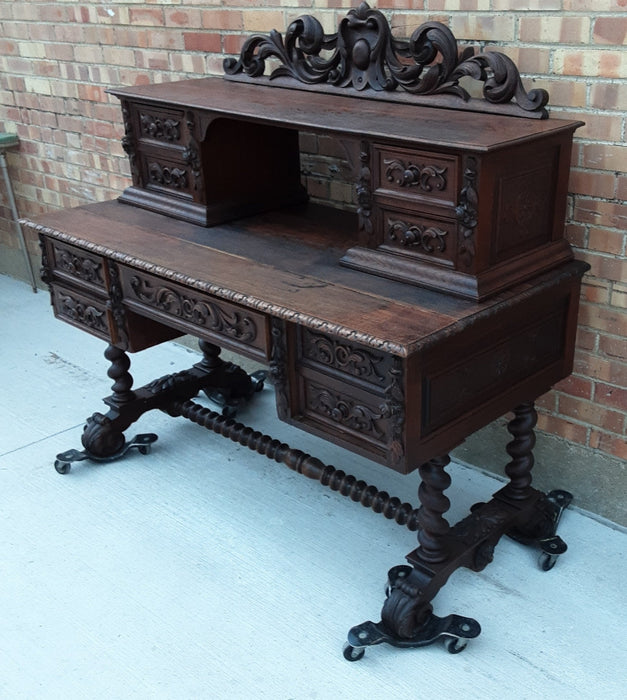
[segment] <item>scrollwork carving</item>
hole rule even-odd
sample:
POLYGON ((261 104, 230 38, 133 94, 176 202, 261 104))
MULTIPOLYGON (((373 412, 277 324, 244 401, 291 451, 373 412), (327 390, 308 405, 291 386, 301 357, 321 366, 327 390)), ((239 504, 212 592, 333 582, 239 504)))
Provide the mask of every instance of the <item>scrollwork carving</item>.
POLYGON ((460 224, 461 234, 461 240, 458 252, 460 261, 467 267, 471 267, 475 255, 474 234, 478 219, 477 163, 474 157, 470 156, 466 159, 463 176, 463 186, 460 193, 459 204, 456 209, 457 218, 460 224))
POLYGON ((392 91, 398 88, 417 95, 452 94, 467 102, 471 95, 459 84, 462 78, 469 77, 483 83, 483 98, 494 105, 514 101, 523 113, 537 112, 545 115, 544 108, 548 101, 548 93, 540 88, 525 92, 516 64, 504 54, 492 51, 476 54, 473 47, 459 49, 456 38, 444 24, 432 21, 420 25, 408 39, 395 39, 384 15, 364 2, 352 10, 339 23, 337 34, 326 35, 320 22, 311 15, 301 16, 288 26, 284 38, 276 29, 266 35, 254 34, 244 43, 238 59, 232 57, 225 59, 223 66, 227 75, 245 73, 253 79, 264 75, 266 58, 278 59, 280 65, 271 72, 269 78, 288 77, 306 85, 325 84, 342 88, 350 87, 359 91, 392 91))
POLYGON ((235 311, 229 312, 214 302, 187 296, 168 286, 155 287, 148 281, 136 275, 130 281, 131 290, 137 298, 146 303, 169 314, 182 318, 196 325, 203 326, 211 330, 228 336, 244 343, 252 343, 257 336, 257 326, 253 318, 241 311, 235 311))
POLYGON ((177 189, 187 189, 188 185, 188 176, 186 170, 175 167, 163 166, 156 162, 151 162, 148 166, 148 170, 149 180, 153 183, 177 189))
POLYGON ((385 392, 387 411, 390 421, 389 448, 390 459, 393 464, 399 464, 405 456, 403 435, 405 424, 405 405, 403 387, 403 376, 402 361, 399 357, 394 357, 393 364, 388 373, 390 380, 385 392))
POLYGON ((194 190, 198 190, 201 184, 202 168, 200 152, 197 142, 194 136, 195 130, 195 117, 193 111, 188 111, 186 115, 186 124, 189 135, 189 143, 183 153, 183 161, 191 170, 194 182, 194 190))
POLYGON ((109 279, 109 299, 107 303, 107 307, 111 312, 116 328, 118 345, 126 349, 128 348, 128 334, 126 328, 126 316, 123 304, 123 292, 118 268, 117 264, 110 260, 107 260, 107 267, 109 279))
POLYGON ((101 310, 79 299, 73 297, 67 294, 58 294, 59 307, 60 314, 67 318, 87 327, 101 332, 108 333, 105 313, 101 310))
POLYGON ((103 285, 104 281, 102 275, 102 263, 89 257, 79 255, 64 248, 54 246, 54 257, 58 268, 75 277, 94 284, 103 285))
POLYGON ((389 406, 384 403, 376 409, 361 404, 344 394, 311 383, 309 387, 308 405, 309 409, 345 427, 369 436, 380 442, 384 441, 386 435, 384 426, 379 423, 383 420, 389 418, 390 413, 389 406))
POLYGON ((180 140, 181 136, 180 124, 180 120, 169 118, 163 118, 143 112, 140 116, 140 125, 143 134, 153 139, 166 141, 172 143, 180 140))
POLYGON ((373 227, 371 215, 372 211, 371 170, 370 161, 370 146, 367 141, 363 141, 360 146, 360 164, 359 177, 356 186, 357 203, 358 229, 369 242, 373 233, 373 227))
POLYGON ((384 357, 363 348, 359 348, 338 339, 316 333, 308 329, 303 329, 303 352, 305 357, 314 361, 337 369, 356 377, 377 383, 382 383, 385 379, 384 375, 380 373, 379 367, 384 361, 384 357))
POLYGON ((272 345, 270 367, 270 374, 275 391, 277 411, 278 417, 283 420, 287 418, 289 410, 288 389, 287 373, 286 369, 287 365, 287 344, 285 322, 272 316, 271 321, 271 329, 272 345))
POLYGON ((46 242, 46 240, 43 234, 39 233, 39 244, 41 252, 41 260, 40 277, 44 284, 49 285, 52 280, 52 273, 50 265, 46 242))
POLYGON ((136 143, 131 122, 130 110, 128 102, 125 100, 121 100, 121 106, 125 133, 121 142, 123 150, 128 154, 131 172, 134 181, 137 181, 139 174, 137 165, 136 150, 136 143))
POLYGON ((430 192, 434 189, 441 191, 446 189, 447 183, 446 176, 447 168, 441 168, 434 165, 422 165, 410 163, 407 164, 403 161, 399 159, 383 160, 386 166, 385 177, 390 182, 394 182, 401 187, 410 187, 417 186, 425 192, 430 192))
POLYGON ((445 237, 448 232, 436 227, 427 227, 414 224, 409 224, 401 220, 396 220, 388 219, 388 235, 391 240, 399 242, 402 246, 409 247, 419 247, 425 252, 430 254, 436 252, 433 243, 437 243, 437 252, 444 252, 446 248, 446 244, 445 237))

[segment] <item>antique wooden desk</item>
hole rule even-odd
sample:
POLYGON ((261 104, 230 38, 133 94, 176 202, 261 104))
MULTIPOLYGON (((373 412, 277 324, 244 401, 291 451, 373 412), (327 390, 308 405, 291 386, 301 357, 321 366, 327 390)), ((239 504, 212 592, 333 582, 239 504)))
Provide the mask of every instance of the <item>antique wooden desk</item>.
MULTIPOLYGON (((154 434, 127 441, 123 432, 145 411, 158 408, 193 421, 273 459, 418 532, 418 546, 405 565, 392 569, 381 623, 365 623, 350 630, 346 659, 360 659, 366 646, 384 641, 399 646, 423 646, 442 636, 453 653, 480 632, 477 621, 459 616, 435 617, 430 602, 459 565, 479 571, 491 561, 495 545, 504 533, 541 546, 543 568, 550 569, 565 546, 554 530, 570 495, 559 491, 546 496, 531 487, 536 398, 571 371, 581 277, 587 266, 574 261, 562 235, 572 133, 580 123, 430 107, 405 100, 368 100, 342 93, 334 76, 335 90, 301 90, 213 78, 114 90, 122 103, 133 182, 119 199, 49 214, 40 221, 24 222, 41 235, 44 279, 50 286, 55 316, 105 340, 113 385, 106 415, 96 413, 86 421, 82 453, 72 450, 57 457, 56 468, 63 473, 78 459, 112 460, 134 446, 147 453, 154 434), (191 400, 199 391, 219 392, 232 402, 252 397, 260 380, 218 357, 222 346, 269 365, 279 418, 402 473, 420 469, 419 509, 191 400), (446 521, 449 451, 475 430, 511 410, 508 484, 454 527, 446 521), (357 213, 308 203, 299 174, 299 130, 358 142, 355 176, 359 205, 357 213), (191 368, 134 389, 128 355, 185 333, 199 337, 204 358, 191 368)), ((362 5, 337 35, 349 48, 352 85, 377 89, 372 17, 384 28, 378 13, 362 5)), ((253 81, 260 70, 258 56, 278 40, 253 36, 238 62, 226 62, 227 73, 237 77, 243 66, 253 81)), ((431 23, 424 34, 446 56, 446 31, 431 23)), ((307 18, 288 31, 304 40, 318 28, 307 18)), ((516 98, 537 116, 545 103, 522 92, 516 98)), ((320 70, 322 63, 295 52, 301 64, 320 70)), ((456 86, 451 74, 443 74, 441 85, 456 86)), ((419 55, 422 32, 412 46, 419 55)))

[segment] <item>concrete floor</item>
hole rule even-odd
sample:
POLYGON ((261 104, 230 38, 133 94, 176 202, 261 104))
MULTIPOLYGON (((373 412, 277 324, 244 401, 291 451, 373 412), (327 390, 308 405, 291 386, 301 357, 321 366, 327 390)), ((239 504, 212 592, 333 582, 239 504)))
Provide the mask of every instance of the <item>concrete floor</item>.
MULTIPOLYGON (((54 454, 79 445, 84 418, 105 406, 99 401, 110 389, 103 343, 54 319, 46 293, 33 294, 27 284, 0 275, 1 384, 0 413, 0 699, 151 698, 385 699, 390 698, 623 698, 627 682, 624 532, 570 508, 564 515, 559 531, 570 547, 551 572, 540 571, 536 552, 504 539, 497 548, 494 562, 481 573, 459 570, 434 601, 436 614, 456 613, 477 618, 483 631, 460 655, 449 655, 440 644, 414 651, 375 646, 357 664, 344 661, 341 650, 348 628, 367 619, 379 620, 386 572, 415 547, 415 534, 262 457, 187 422, 158 413, 145 415, 130 433, 155 431, 160 437, 149 456, 131 453, 123 460, 105 465, 78 463, 67 476, 53 470, 54 454)), ((416 505, 417 474, 402 477, 276 421, 272 389, 267 386, 237 418, 416 505)), ((451 464, 450 520, 462 518, 470 504, 486 498, 501 486, 498 480, 472 468, 451 464)), ((198 357, 180 345, 168 344, 134 356, 131 370, 138 386, 158 376, 189 366, 198 357)))

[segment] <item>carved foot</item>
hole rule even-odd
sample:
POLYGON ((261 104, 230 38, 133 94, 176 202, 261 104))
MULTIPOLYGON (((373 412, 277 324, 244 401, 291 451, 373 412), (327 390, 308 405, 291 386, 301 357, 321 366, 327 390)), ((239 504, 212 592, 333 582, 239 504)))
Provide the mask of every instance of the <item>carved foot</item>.
POLYGON ((433 614, 431 605, 420 587, 424 581, 424 577, 411 566, 398 566, 390 570, 388 584, 388 596, 382 612, 382 621, 378 623, 368 621, 350 629, 343 652, 344 658, 350 661, 357 661, 363 657, 366 647, 384 643, 401 648, 416 648, 430 645, 442 639, 449 653, 459 653, 465 648, 469 640, 479 636, 481 629, 479 623, 474 619, 452 614, 442 618, 433 614))
POLYGON ((80 451, 72 449, 57 455, 54 465, 56 471, 60 474, 68 474, 74 462, 82 461, 88 459, 93 461, 102 462, 112 461, 125 455, 131 449, 136 447, 141 454, 149 454, 151 448, 151 444, 157 440, 158 436, 153 433, 135 435, 133 439, 128 442, 124 442, 120 449, 109 456, 101 457, 92 454, 86 450, 80 451))
POLYGON ((544 571, 552 569, 560 555, 568 549, 566 543, 556 534, 561 515, 571 502, 574 497, 569 492, 562 490, 554 490, 545 496, 541 496, 537 501, 535 509, 527 523, 508 530, 506 534, 511 538, 526 545, 534 545, 539 547, 541 551, 539 564, 544 571))

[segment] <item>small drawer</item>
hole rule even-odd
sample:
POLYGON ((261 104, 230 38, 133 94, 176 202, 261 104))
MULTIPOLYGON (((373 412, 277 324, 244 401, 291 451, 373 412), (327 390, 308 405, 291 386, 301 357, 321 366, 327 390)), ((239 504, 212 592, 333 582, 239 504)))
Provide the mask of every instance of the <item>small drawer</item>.
POLYGON ((53 283, 51 287, 52 303, 56 317, 69 323, 102 339, 109 341, 111 336, 106 301, 101 299, 96 299, 78 291, 53 283))
POLYGON ((405 198, 432 201, 437 204, 452 206, 457 202, 458 157, 408 149, 392 149, 375 147, 374 170, 374 183, 375 193, 388 193, 405 198))
POLYGON ((102 290, 106 288, 106 277, 104 267, 104 261, 101 257, 88 253, 83 250, 48 238, 47 246, 51 259, 49 264, 54 277, 74 281, 78 281, 88 286, 102 290))
POLYGON ((141 178, 145 188, 192 200, 195 185, 195 176, 190 167, 185 161, 181 152, 175 151, 170 152, 160 148, 141 149, 139 156, 139 163, 141 178))
POLYGON ((133 105, 136 130, 140 139, 171 145, 185 145, 189 142, 188 130, 185 120, 183 110, 178 110, 141 104, 133 105))
POLYGON ((377 387, 385 387, 389 385, 392 379, 391 371, 393 366, 393 359, 391 355, 380 353, 375 350, 337 338, 326 335, 301 326, 296 329, 299 365, 305 365, 324 372, 330 374, 377 387))
POLYGON ((267 318, 263 315, 202 292, 190 289, 145 273, 127 268, 121 268, 121 275, 125 304, 138 314, 143 315, 193 335, 199 336, 217 344, 255 358, 266 359, 268 351, 267 318))
POLYGON ((453 266, 455 261, 457 244, 457 222, 453 220, 410 213, 406 211, 381 208, 379 213, 381 225, 383 243, 379 248, 446 266, 453 266))
POLYGON ((296 424, 327 436, 331 436, 337 441, 380 462, 386 463, 388 459, 388 447, 392 439, 393 423, 392 403, 381 394, 370 392, 358 386, 349 383, 335 382, 328 377, 314 372, 304 370, 299 373, 297 381, 297 411, 293 413, 296 424))

